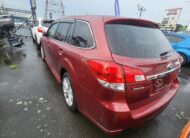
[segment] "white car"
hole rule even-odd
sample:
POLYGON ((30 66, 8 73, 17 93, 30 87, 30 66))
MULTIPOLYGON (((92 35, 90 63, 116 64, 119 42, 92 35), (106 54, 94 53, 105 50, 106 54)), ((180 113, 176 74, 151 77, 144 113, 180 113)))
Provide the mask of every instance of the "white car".
POLYGON ((40 40, 43 35, 42 33, 47 31, 49 26, 53 23, 53 20, 47 19, 38 19, 35 21, 34 22, 31 28, 32 36, 34 42, 37 43, 38 47, 40 44, 40 40))

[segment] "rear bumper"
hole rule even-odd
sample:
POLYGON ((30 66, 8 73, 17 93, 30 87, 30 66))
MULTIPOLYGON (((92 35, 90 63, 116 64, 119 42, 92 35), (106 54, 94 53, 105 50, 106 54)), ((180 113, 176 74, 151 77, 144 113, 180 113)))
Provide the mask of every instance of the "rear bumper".
POLYGON ((128 128, 132 128, 137 127, 149 120, 153 118, 163 111, 165 109, 176 94, 179 86, 179 81, 177 80, 178 81, 174 84, 173 85, 170 90, 169 90, 162 96, 152 102, 138 108, 131 110, 130 110, 125 101, 118 103, 106 103, 99 103, 101 104, 99 107, 101 111, 102 112, 103 112, 102 116, 94 120, 91 117, 90 119, 107 134, 114 135, 118 134, 128 128))

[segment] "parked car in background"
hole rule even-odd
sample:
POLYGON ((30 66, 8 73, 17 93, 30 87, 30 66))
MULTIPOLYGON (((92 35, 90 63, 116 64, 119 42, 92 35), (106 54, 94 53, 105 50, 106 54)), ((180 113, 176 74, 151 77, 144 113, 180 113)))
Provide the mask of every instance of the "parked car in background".
POLYGON ((167 37, 171 44, 174 49, 181 55, 181 59, 182 65, 185 65, 186 63, 190 63, 190 35, 189 35, 182 33, 177 33, 179 34, 173 33, 165 33, 166 38, 167 37))
POLYGON ((39 19, 41 18, 37 19, 36 22, 35 20, 32 26, 31 27, 32 37, 34 42, 37 43, 38 47, 40 44, 40 40, 42 36, 42 33, 47 31, 48 27, 52 24, 54 20, 44 19, 39 19))
POLYGON ((55 21, 41 39, 41 51, 42 59, 45 60, 58 82, 62 85, 65 101, 70 110, 74 111, 78 110, 91 120, 95 124, 105 132, 109 134, 117 134, 128 128, 135 127, 153 118, 165 109, 175 95, 179 87, 178 75, 180 68, 179 54, 175 52, 162 32, 158 29, 158 25, 149 21, 137 19, 133 19, 105 16, 80 16, 78 17, 68 17, 55 21))

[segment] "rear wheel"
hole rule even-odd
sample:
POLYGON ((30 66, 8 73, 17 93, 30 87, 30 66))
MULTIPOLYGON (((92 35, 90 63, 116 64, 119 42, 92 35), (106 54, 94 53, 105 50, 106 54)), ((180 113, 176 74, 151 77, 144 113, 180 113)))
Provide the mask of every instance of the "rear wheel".
POLYGON ((180 53, 180 58, 181 64, 182 66, 186 64, 187 63, 187 59, 185 55, 180 53))
POLYGON ((37 44, 37 36, 35 34, 34 42, 37 44))
POLYGON ((71 82, 69 74, 67 72, 63 74, 62 81, 62 89, 64 94, 64 98, 67 105, 71 111, 77 111, 77 105, 74 93, 71 82))
POLYGON ((33 44, 34 42, 35 44, 35 40, 32 35, 33 44))

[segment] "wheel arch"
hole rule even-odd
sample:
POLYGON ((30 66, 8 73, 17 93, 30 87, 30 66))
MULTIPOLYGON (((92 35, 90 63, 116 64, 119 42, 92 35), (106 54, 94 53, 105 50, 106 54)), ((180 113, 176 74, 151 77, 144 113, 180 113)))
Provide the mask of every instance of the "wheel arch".
POLYGON ((62 81, 62 78, 63 74, 67 72, 67 70, 66 69, 62 67, 60 70, 60 77, 62 81))

